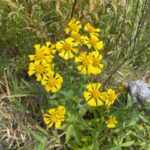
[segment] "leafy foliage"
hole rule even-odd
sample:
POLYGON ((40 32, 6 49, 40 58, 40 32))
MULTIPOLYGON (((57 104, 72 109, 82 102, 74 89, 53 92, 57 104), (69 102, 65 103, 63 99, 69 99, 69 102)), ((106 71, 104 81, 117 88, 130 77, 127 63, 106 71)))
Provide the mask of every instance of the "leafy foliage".
POLYGON ((141 106, 133 103, 132 99, 128 94, 126 103, 124 103, 126 96, 118 90, 119 96, 117 102, 111 109, 111 113, 117 116, 118 120, 118 126, 114 129, 108 129, 105 124, 105 120, 108 116, 104 112, 103 108, 95 110, 85 104, 81 98, 82 92, 78 89, 84 89, 88 78, 79 76, 79 74, 71 70, 68 77, 67 64, 70 70, 74 67, 71 62, 65 63, 58 57, 54 60, 58 62, 55 70, 64 69, 65 81, 70 80, 62 89, 58 94, 48 94, 40 85, 27 75, 28 54, 33 53, 33 45, 39 43, 43 44, 46 40, 56 42, 64 37, 64 28, 71 17, 75 17, 80 19, 82 23, 89 22, 93 24, 98 28, 101 28, 101 38, 105 44, 102 53, 104 57, 103 64, 105 64, 105 69, 101 76, 96 77, 98 81, 103 81, 104 89, 110 86, 117 89, 117 86, 123 81, 129 78, 135 79, 137 74, 138 77, 145 75, 146 71, 150 69, 150 63, 149 59, 150 51, 149 47, 150 23, 149 1, 147 0, 120 0, 109 1, 103 0, 82 0, 78 1, 68 0, 22 0, 16 1, 8 0, 4 0, 0 2, 0 54, 0 73, 1 77, 0 82, 0 125, 2 129, 0 132, 1 141, 5 144, 7 149, 53 149, 94 150, 104 149, 108 150, 123 149, 150 149, 150 119, 149 114, 150 106, 141 106), (69 110, 67 114, 67 119, 64 123, 64 130, 46 129, 42 117, 45 111, 50 107, 55 107, 59 105, 66 105, 69 110), (72 76, 75 76, 79 80, 73 81, 72 76))

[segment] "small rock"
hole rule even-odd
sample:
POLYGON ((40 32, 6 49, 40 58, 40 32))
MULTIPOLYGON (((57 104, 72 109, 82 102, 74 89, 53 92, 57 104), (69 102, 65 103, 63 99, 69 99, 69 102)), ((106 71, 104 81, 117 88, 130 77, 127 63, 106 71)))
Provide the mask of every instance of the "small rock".
POLYGON ((127 89, 131 96, 132 96, 133 100, 137 100, 139 103, 143 105, 144 104, 150 103, 150 85, 149 85, 142 80, 138 80, 136 81, 130 81, 128 84, 127 89))

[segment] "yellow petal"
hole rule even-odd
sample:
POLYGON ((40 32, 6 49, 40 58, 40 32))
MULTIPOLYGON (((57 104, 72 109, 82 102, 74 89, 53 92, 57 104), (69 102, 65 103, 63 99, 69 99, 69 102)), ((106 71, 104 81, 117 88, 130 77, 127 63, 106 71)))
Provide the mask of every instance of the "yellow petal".
POLYGON ((69 28, 66 28, 65 31, 67 35, 69 32, 69 28))
POLYGON ((48 126, 48 128, 51 128, 53 124, 53 122, 51 122, 48 126))
POLYGON ((79 57, 75 57, 75 62, 81 62, 81 59, 79 57))
POLYGON ((57 121, 55 124, 55 127, 58 128, 56 129, 61 128, 61 121, 57 121))
POLYGON ((91 97, 91 93, 86 91, 84 93, 85 100, 88 101, 91 97))
POLYGON ((37 51, 38 50, 40 49, 40 44, 35 44, 34 47, 37 51))
POLYGON ((52 114, 57 110, 55 108, 52 108, 48 110, 49 115, 50 114, 52 114))
POLYGON ((102 106, 103 104, 103 103, 100 99, 98 100, 97 101, 97 106, 102 106))
POLYGON ((48 93, 50 90, 50 88, 48 84, 44 86, 46 87, 45 88, 48 93))
POLYGON ((51 44, 51 42, 46 42, 46 46, 49 47, 51 44))
POLYGON ((31 76, 36 72, 34 71, 28 71, 28 75, 31 76))
POLYGON ((42 77, 41 74, 36 74, 37 80, 37 81, 41 81, 42 77))
POLYGON ((35 55, 30 55, 28 56, 30 60, 31 61, 35 60, 35 55))
POLYGON ((47 84, 47 81, 43 80, 41 80, 41 85, 43 85, 47 84))
POLYGON ((89 100, 88 103, 90 106, 97 106, 96 102, 94 98, 93 98, 89 100))
POLYGON ((56 49, 58 49, 59 50, 63 48, 63 46, 62 42, 57 42, 56 45, 56 49))
POLYGON ((72 51, 77 54, 78 53, 78 49, 76 48, 72 48, 72 51))
POLYGON ((97 51, 98 50, 102 49, 104 45, 103 42, 104 41, 101 41, 97 43, 96 46, 97 51))

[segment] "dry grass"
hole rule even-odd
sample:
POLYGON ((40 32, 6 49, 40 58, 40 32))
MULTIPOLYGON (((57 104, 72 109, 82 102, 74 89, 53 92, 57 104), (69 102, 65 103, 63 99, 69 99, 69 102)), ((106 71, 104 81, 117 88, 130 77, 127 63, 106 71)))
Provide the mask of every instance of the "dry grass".
POLYGON ((8 82, 9 82, 7 78, 6 73, 4 73, 4 82, 1 81, 0 84, 0 129, 1 127, 0 133, 0 137, 1 141, 5 146, 8 150, 11 149, 22 149, 22 148, 26 143, 27 141, 31 139, 31 137, 29 133, 25 130, 24 126, 33 128, 33 125, 35 124, 35 120, 34 122, 33 117, 30 111, 26 110, 27 111, 23 111, 17 110, 13 104, 14 98, 18 98, 25 97, 26 99, 26 95, 11 95, 11 90, 9 87, 8 82))

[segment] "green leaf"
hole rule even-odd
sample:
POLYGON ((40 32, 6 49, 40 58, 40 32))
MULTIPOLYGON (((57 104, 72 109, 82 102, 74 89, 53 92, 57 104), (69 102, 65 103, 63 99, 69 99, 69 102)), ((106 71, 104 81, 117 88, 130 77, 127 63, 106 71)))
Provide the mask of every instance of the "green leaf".
POLYGON ((45 144, 39 143, 37 147, 37 150, 45 150, 46 142, 45 140, 45 144))
POLYGON ((64 96, 66 97, 64 98, 71 98, 74 94, 74 92, 72 90, 66 91, 61 90, 59 93, 63 95, 64 96))
POLYGON ((65 93, 67 94, 65 95, 67 98, 71 98, 74 94, 75 93, 71 90, 65 93))
POLYGON ((128 127, 131 126, 135 125, 138 121, 139 119, 139 113, 137 111, 133 111, 131 114, 131 119, 127 125, 128 127))
POLYGON ((38 140, 41 144, 45 145, 46 143, 47 138, 43 135, 42 135, 38 132, 31 130, 33 129, 27 128, 26 128, 28 131, 29 132, 33 135, 36 140, 38 140))
POLYGON ((38 125, 36 125, 36 128, 42 133, 47 136, 48 136, 48 132, 43 128, 38 125))
POLYGON ((144 117, 141 113, 139 116, 141 120, 149 124, 149 118, 147 118, 146 114, 144 117))
POLYGON ((133 105, 133 101, 131 96, 130 95, 129 93, 127 96, 127 107, 132 107, 133 105))
POLYGON ((66 144, 73 136, 74 138, 75 132, 74 127, 71 123, 70 127, 69 125, 66 131, 66 144))
POLYGON ((122 147, 128 147, 134 144, 134 141, 129 141, 124 143, 123 142, 122 147))

